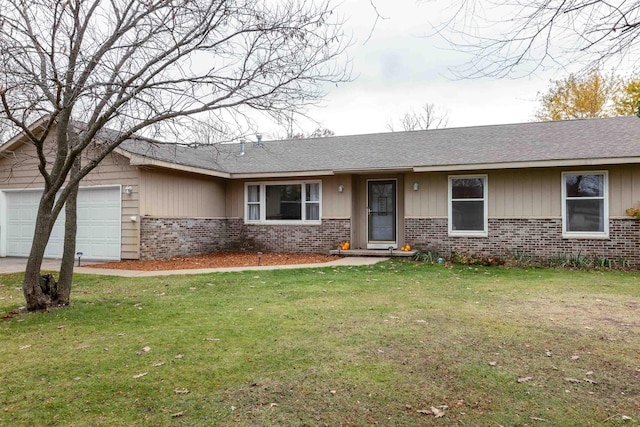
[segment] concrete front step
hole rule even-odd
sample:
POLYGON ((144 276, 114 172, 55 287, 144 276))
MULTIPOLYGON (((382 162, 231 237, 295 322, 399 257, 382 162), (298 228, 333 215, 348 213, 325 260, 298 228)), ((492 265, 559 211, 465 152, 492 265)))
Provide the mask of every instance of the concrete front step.
POLYGON ((348 257, 352 256, 365 257, 411 257, 416 254, 417 251, 413 250, 409 251, 402 251, 398 249, 392 250, 388 250, 380 249, 382 250, 360 249, 351 249, 347 250, 331 250, 330 253, 332 255, 338 255, 348 257))

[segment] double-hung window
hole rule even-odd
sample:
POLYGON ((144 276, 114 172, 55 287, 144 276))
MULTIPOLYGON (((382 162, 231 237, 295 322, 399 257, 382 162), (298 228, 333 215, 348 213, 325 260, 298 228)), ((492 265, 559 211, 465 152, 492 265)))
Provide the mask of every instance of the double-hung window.
POLYGON ((487 236, 488 232, 488 222, 487 218, 488 214, 487 197, 487 175, 467 175, 463 176, 449 176, 449 215, 448 222, 450 235, 473 236, 487 236))
POLYGON ((588 172, 563 172, 562 177, 562 211, 563 237, 604 238, 608 237, 608 175, 606 171, 590 171, 588 172))
POLYGON ((249 183, 245 184, 245 221, 256 223, 319 223, 321 218, 321 181, 305 181, 303 182, 283 182, 249 183))

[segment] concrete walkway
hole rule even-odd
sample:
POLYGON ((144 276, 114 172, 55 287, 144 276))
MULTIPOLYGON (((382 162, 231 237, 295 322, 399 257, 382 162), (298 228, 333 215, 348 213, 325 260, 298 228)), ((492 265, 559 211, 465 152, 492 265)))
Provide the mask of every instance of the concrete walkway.
MULTIPOLYGON (((232 267, 222 268, 189 269, 160 271, 143 271, 78 267, 74 268, 74 273, 116 276, 125 277, 141 277, 158 276, 200 274, 219 272, 257 271, 266 270, 312 268, 372 265, 390 258, 364 257, 344 257, 336 260, 324 263, 263 266, 232 267)), ((11 273, 24 272, 26 267, 27 259, 25 258, 5 257, 7 258, 0 258, 0 274, 11 273)), ((58 270, 60 266, 60 260, 50 259, 44 259, 42 266, 42 270, 58 270)), ((83 260, 82 263, 91 264, 95 264, 96 261, 83 260)))

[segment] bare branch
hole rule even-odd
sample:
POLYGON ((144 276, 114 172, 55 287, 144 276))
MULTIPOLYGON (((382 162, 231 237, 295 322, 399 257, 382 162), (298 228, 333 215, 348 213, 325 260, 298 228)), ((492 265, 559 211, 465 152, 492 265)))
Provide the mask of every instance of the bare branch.
POLYGON ((635 64, 639 61, 636 45, 640 32, 640 0, 624 0, 616 3, 603 0, 516 0, 500 3, 489 0, 457 0, 448 10, 447 18, 434 27, 434 32, 442 37, 456 49, 470 53, 473 59, 463 67, 453 71, 460 77, 480 77, 484 76, 503 77, 526 75, 547 67, 562 68, 570 64, 579 64, 586 70, 601 68, 605 63, 614 66, 622 62, 635 64))

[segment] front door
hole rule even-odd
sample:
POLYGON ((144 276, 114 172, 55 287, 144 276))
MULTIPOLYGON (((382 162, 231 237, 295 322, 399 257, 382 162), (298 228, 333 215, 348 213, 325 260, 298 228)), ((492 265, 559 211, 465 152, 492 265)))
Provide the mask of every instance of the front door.
POLYGON ((390 247, 397 248, 397 207, 396 180, 369 180, 367 183, 367 205, 368 238, 367 249, 387 249, 390 247))

